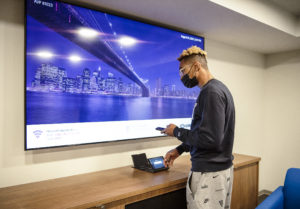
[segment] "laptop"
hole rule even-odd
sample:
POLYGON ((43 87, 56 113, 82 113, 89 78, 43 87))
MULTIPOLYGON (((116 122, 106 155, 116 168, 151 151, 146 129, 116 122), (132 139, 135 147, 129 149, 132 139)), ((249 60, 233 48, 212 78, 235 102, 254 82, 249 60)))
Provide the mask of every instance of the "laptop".
POLYGON ((134 168, 149 172, 154 173, 159 171, 168 170, 169 168, 164 166, 163 162, 164 160, 163 156, 160 156, 147 159, 146 155, 145 153, 141 153, 143 154, 132 155, 132 158, 134 166, 133 166, 134 168))

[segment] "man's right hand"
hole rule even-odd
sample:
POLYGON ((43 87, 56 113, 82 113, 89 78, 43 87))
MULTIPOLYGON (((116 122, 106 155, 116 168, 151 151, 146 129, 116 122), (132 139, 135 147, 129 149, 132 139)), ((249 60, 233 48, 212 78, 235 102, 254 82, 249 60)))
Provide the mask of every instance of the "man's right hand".
POLYGON ((173 149, 167 152, 164 158, 164 163, 165 167, 167 167, 172 166, 175 159, 180 156, 176 148, 174 149, 173 149))

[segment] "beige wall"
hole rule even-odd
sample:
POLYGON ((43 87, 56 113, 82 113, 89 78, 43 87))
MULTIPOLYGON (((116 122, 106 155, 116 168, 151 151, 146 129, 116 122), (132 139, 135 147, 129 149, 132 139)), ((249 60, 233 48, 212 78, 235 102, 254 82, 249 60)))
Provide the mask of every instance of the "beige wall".
POLYGON ((261 173, 263 174, 261 180, 261 188, 267 189, 272 191, 284 183, 284 179, 287 169, 291 167, 296 167, 300 168, 300 103, 300 50, 286 53, 269 55, 266 60, 266 74, 264 94, 265 100, 264 108, 265 128, 264 135, 262 143, 263 147, 263 152, 261 166, 261 173))
MULTIPOLYGON (((30 151, 24 151, 24 26, 23 22, 24 10, 23 1, 15 0, 4 0, 0 13, 0 177, 0 187, 15 185, 89 172, 123 166, 132 164, 130 154, 145 152, 150 156, 164 155, 164 153, 179 143, 176 139, 169 138, 147 139, 142 140, 100 144, 30 151)), ((234 97, 236 108, 236 135, 234 147, 234 152, 262 156, 263 160, 261 178, 264 182, 260 183, 262 189, 276 187, 279 178, 270 179, 264 174, 272 173, 271 161, 266 160, 276 154, 264 157, 266 149, 274 145, 269 141, 273 136, 264 131, 264 114, 268 115, 265 99, 266 94, 271 94, 273 88, 265 88, 267 84, 277 86, 276 74, 281 72, 276 66, 270 67, 265 71, 265 57, 259 54, 230 46, 210 40, 206 40, 206 48, 208 52, 210 68, 215 77, 223 81, 231 90, 234 97), (273 80, 266 80, 265 74, 271 74, 273 67, 275 72, 273 80), (267 139, 263 139, 265 134, 267 139)), ((281 162, 280 168, 298 153, 294 148, 290 157, 285 149, 282 155, 288 156, 281 162)), ((278 124, 270 119, 270 123, 266 130, 272 130, 272 125, 278 124)), ((295 139, 295 132, 290 140, 291 149, 295 139)), ((290 76, 292 80, 296 81, 296 71, 290 76)), ((296 104, 289 102, 289 108, 297 108, 296 104)), ((274 102, 269 102, 275 112, 277 106, 272 106, 274 102)), ((271 101, 276 99, 272 97, 267 97, 271 101)), ((285 82, 289 83, 288 77, 285 82)), ((295 68, 299 66, 299 61, 295 68)), ((284 126, 289 130, 289 126, 284 126)), ((282 138, 278 138, 279 143, 282 138)), ((286 89, 291 88, 287 85, 286 89)))

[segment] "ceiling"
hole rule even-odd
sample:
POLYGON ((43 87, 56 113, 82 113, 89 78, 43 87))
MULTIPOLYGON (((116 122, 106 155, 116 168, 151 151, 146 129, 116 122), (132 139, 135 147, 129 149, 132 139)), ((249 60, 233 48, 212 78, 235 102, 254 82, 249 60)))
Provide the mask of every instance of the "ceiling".
POLYGON ((285 10, 286 10, 294 15, 298 16, 299 18, 300 14, 300 4, 299 0, 264 0, 272 4, 274 4, 284 9, 285 10))
POLYGON ((270 54, 296 50, 300 50, 300 0, 203 0, 190 0, 186 1, 180 0, 103 0, 66 0, 66 1, 89 7, 104 9, 131 17, 135 17, 139 19, 168 26, 177 29, 203 36, 208 39, 235 46, 264 54, 270 54))

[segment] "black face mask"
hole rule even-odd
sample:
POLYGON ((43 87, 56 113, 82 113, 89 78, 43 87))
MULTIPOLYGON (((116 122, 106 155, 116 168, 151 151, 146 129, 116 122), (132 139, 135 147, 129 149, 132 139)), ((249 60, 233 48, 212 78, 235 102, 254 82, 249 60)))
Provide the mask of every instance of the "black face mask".
POLYGON ((196 86, 197 84, 198 86, 198 81, 195 76, 191 79, 192 78, 189 78, 188 74, 185 74, 181 79, 181 80, 185 87, 186 86, 188 88, 192 88, 196 86))

